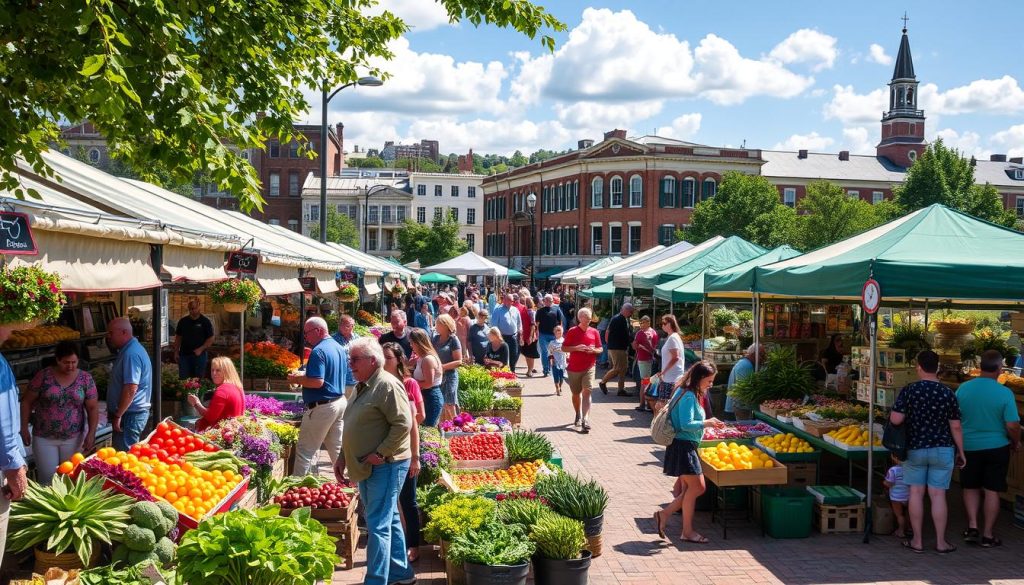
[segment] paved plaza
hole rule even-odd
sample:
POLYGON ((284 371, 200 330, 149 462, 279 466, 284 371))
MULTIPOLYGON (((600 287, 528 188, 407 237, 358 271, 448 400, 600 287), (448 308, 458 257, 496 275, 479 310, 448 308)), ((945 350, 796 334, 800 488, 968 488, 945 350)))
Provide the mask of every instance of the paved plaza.
MULTIPOLYGON (((875 536, 865 545, 861 535, 813 535, 808 539, 780 540, 762 536, 760 528, 745 522, 730 523, 728 539, 723 541, 721 526, 710 521, 710 512, 697 512, 697 529, 712 541, 704 546, 680 542, 678 516, 667 524, 671 542, 659 541, 652 517, 655 507, 669 501, 672 479, 662 474, 660 457, 664 449, 652 443, 648 435, 651 414, 635 412, 636 399, 603 395, 595 389, 591 434, 581 435, 572 428, 573 415, 569 395, 555 396, 550 378, 524 379, 524 426, 545 433, 561 453, 567 471, 593 475, 609 490, 610 503, 605 515, 603 555, 593 560, 589 582, 595 585, 637 584, 674 584, 743 585, 765 583, 810 584, 836 583, 967 584, 1024 583, 1024 532, 1011 526, 1009 512, 1004 512, 996 532, 1005 543, 1001 548, 985 549, 963 544, 958 535, 964 529, 958 491, 950 491, 951 516, 950 539, 960 550, 946 556, 935 553, 915 554, 903 549, 893 536, 875 536)), ((443 564, 429 546, 425 546, 415 567, 420 585, 445 584, 443 564)), ((362 583, 366 548, 359 549, 354 570, 336 572, 334 584, 362 583)), ((934 549, 934 537, 926 522, 925 550, 934 549)), ((845 474, 845 465, 836 465, 836 471, 845 474)))

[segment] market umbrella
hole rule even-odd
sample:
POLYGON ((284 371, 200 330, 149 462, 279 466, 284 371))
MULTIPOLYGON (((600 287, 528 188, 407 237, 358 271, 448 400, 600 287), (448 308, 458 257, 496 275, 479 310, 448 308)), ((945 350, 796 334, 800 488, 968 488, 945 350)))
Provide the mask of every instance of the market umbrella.
POLYGON ((509 280, 522 280, 526 278, 525 274, 517 270, 509 268, 508 271, 507 276, 509 280))
POLYGON ((453 284, 457 282, 456 278, 435 272, 432 272, 421 275, 419 281, 420 283, 431 284, 453 284))

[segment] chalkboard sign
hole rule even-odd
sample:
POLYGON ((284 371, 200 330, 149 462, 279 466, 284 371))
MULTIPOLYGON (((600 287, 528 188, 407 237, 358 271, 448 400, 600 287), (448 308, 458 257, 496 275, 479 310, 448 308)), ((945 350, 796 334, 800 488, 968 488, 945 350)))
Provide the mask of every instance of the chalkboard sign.
POLYGON ((299 277, 299 281, 301 285, 304 292, 317 292, 317 282, 315 277, 308 276, 306 277, 299 277))
POLYGON ((15 212, 0 212, 0 253, 14 255, 37 255, 38 251, 30 225, 30 220, 26 214, 15 212))
POLYGON ((248 274, 256 274, 259 260, 259 255, 254 253, 238 252, 233 252, 229 254, 226 269, 227 272, 234 272, 248 274))
POLYGON ((350 283, 358 283, 358 273, 351 271, 340 271, 339 276, 340 280, 350 283))

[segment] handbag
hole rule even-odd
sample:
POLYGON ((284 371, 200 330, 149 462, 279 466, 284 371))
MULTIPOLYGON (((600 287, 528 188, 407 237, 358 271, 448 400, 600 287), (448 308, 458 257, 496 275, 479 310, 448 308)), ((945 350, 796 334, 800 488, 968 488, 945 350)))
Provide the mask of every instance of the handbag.
POLYGON ((671 411, 675 408, 683 393, 683 389, 678 389, 666 407, 662 408, 655 416, 651 424, 650 435, 654 442, 659 445, 666 446, 670 445, 675 438, 676 432, 671 421, 671 411))
POLYGON ((882 445, 887 449, 901 461, 906 461, 908 455, 906 421, 900 425, 895 425, 889 420, 887 420, 884 427, 882 439, 882 445))

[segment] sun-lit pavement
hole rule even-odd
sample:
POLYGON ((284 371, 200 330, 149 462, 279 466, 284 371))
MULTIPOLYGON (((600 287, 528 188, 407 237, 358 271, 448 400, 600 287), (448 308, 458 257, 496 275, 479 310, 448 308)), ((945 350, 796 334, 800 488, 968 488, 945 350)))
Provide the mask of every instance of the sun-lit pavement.
MULTIPOLYGON (((1010 526, 1010 513, 1004 511, 997 532, 1005 546, 990 550, 964 545, 958 535, 963 529, 958 492, 950 492, 951 514, 950 541, 960 546, 953 554, 914 554, 901 548, 898 540, 890 536, 874 536, 869 544, 863 544, 861 535, 812 535, 809 539, 779 540, 761 536, 760 529, 741 520, 729 526, 728 540, 723 540, 721 526, 710 522, 710 512, 697 512, 696 529, 712 540, 706 546, 680 542, 678 516, 667 525, 671 542, 660 541, 654 531, 652 512, 669 499, 673 479, 662 475, 660 458, 663 448, 654 445, 647 434, 651 414, 635 412, 635 399, 603 395, 595 389, 591 434, 581 435, 572 428, 573 413, 568 392, 556 398, 549 378, 524 379, 524 426, 546 433, 561 452, 566 470, 596 477, 607 489, 611 499, 604 521, 603 555, 593 561, 589 581, 595 585, 685 583, 722 585, 768 583, 818 584, 823 583, 954 583, 1024 583, 1024 532, 1010 526)), ((420 560, 414 564, 420 584, 440 585, 445 583, 442 563, 428 546, 423 548, 420 560)), ((333 582, 337 584, 362 583, 366 549, 360 548, 354 571, 337 571, 333 582)), ((934 535, 926 528, 925 549, 934 549, 934 535)), ((845 466, 836 469, 845 475, 845 466)))

